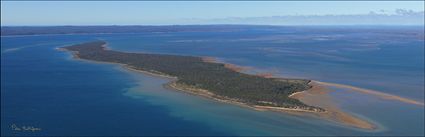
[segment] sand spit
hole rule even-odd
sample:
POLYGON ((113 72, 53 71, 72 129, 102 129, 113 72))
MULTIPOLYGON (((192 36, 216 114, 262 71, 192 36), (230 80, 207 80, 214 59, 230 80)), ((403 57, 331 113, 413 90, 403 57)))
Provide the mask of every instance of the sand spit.
POLYGON ((372 130, 377 129, 377 126, 367 121, 354 116, 348 113, 344 112, 333 102, 331 96, 327 93, 332 92, 332 91, 319 83, 315 82, 317 81, 313 81, 308 84, 312 85, 312 88, 308 90, 300 92, 295 93, 289 96, 291 97, 299 100, 306 104, 323 108, 328 111, 324 113, 314 113, 313 116, 319 117, 327 120, 343 124, 349 126, 362 129, 372 130))
POLYGON ((327 86, 331 86, 341 88, 352 89, 350 90, 355 91, 363 93, 377 96, 383 99, 394 100, 406 103, 417 105, 424 106, 424 104, 425 103, 414 100, 398 96, 385 93, 378 91, 367 89, 356 87, 353 86, 340 84, 332 83, 325 82, 315 81, 316 83, 327 86))
POLYGON ((274 77, 273 73, 269 73, 268 72, 264 73, 258 73, 254 75, 262 77, 267 78, 273 78, 274 77))

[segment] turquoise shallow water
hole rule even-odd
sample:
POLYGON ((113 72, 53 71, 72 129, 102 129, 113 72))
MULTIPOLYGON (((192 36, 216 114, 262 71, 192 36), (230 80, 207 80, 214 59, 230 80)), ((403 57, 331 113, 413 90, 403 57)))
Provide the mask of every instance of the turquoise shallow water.
POLYGON ((296 28, 284 28, 276 30, 257 29, 233 32, 180 32, 158 33, 68 35, 9 37, 2 37, 1 52, 1 107, 2 135, 156 135, 169 135, 173 134, 184 135, 424 135, 424 107, 380 99, 375 97, 341 89, 331 93, 342 109, 380 124, 380 131, 365 131, 354 129, 318 119, 271 112, 261 112, 229 104, 221 103, 175 91, 167 90, 161 86, 169 80, 127 71, 115 65, 75 60, 67 53, 55 50, 56 47, 82 42, 100 39, 108 41, 110 48, 123 51, 160 53, 216 57, 224 61, 240 65, 253 67, 249 73, 270 72, 279 76, 308 78, 323 81, 351 85, 380 91, 414 99, 423 102, 424 94, 424 40, 418 34, 423 34, 420 29, 404 28, 391 29, 385 28, 376 29, 296 28), (32 132, 13 131, 9 126, 13 124, 20 126, 33 126, 42 128, 42 131, 32 132))

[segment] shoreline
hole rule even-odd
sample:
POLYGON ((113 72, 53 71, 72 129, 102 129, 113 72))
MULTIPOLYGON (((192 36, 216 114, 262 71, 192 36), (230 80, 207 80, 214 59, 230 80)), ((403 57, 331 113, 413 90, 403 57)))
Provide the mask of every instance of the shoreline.
MULTIPOLYGON (((74 59, 100 63, 103 63, 119 65, 123 68, 128 70, 145 74, 162 78, 166 78, 172 80, 172 81, 164 85, 165 87, 191 94, 200 96, 212 99, 221 102, 239 105, 242 106, 252 108, 252 109, 264 111, 264 110, 285 111, 303 112, 314 113, 325 113, 323 112, 296 108, 277 107, 269 106, 251 105, 241 102, 237 101, 237 99, 233 99, 216 95, 208 91, 203 89, 187 88, 180 87, 174 83, 179 78, 172 76, 167 75, 156 73, 158 72, 151 72, 137 69, 127 65, 127 64, 118 63, 110 62, 104 62, 100 61, 90 60, 83 59, 78 56, 78 52, 74 51, 71 51, 64 48, 56 48, 57 50, 62 51, 71 52, 71 55, 72 53, 74 59), (199 94, 199 92, 203 92, 203 94, 199 94)), ((213 62, 216 63, 221 63, 226 65, 227 64, 231 66, 235 66, 239 67, 239 66, 228 63, 218 62, 213 62)), ((108 49, 107 44, 101 46, 104 47, 102 48, 108 49)), ((202 60, 205 61, 207 60, 202 60)), ((297 93, 299 92, 294 92, 297 93)))
MULTIPOLYGON (((235 99, 228 98, 216 95, 206 90, 188 87, 184 85, 178 85, 174 80, 163 85, 167 89, 173 90, 185 93, 192 95, 203 97, 209 99, 223 103, 226 103, 259 111, 270 111, 277 112, 294 115, 297 115, 313 117, 329 121, 334 123, 365 130, 377 130, 379 127, 372 123, 344 112, 336 107, 331 107, 320 105, 313 103, 307 103, 303 101, 298 97, 293 97, 296 95, 306 94, 317 95, 315 94, 327 95, 327 94, 312 88, 306 91, 297 92, 293 94, 292 98, 298 99, 304 103, 308 105, 320 106, 327 110, 324 112, 314 111, 303 109, 292 108, 278 107, 267 106, 251 105, 241 102, 240 102, 235 99)), ((319 86, 313 84, 313 86, 319 86)))
MULTIPOLYGON (((154 76, 162 78, 165 78, 173 80, 177 79, 177 77, 170 76, 162 74, 160 74, 153 72, 146 71, 137 69, 127 65, 127 64, 118 63, 112 62, 107 62, 91 60, 83 59, 78 56, 78 52, 72 51, 62 48, 56 48, 56 50, 62 51, 71 52, 73 58, 79 60, 83 61, 87 61, 99 63, 104 64, 109 64, 118 65, 123 68, 127 70, 136 72, 141 73, 148 75, 154 76)), ((106 44, 104 45, 102 45, 102 47, 107 48, 106 44)))
MULTIPOLYGON (((326 111, 322 112, 303 109, 297 108, 293 108, 277 107, 267 106, 251 105, 241 102, 236 99, 229 98, 215 95, 207 90, 191 88, 186 87, 177 85, 175 81, 179 78, 152 72, 140 70, 133 68, 125 64, 119 63, 110 62, 106 62, 91 60, 87 60, 92 62, 112 64, 119 65, 123 68, 132 71, 154 76, 162 78, 166 78, 172 81, 164 85, 164 87, 177 91, 179 91, 193 95, 207 98, 218 102, 227 103, 260 111, 269 111, 280 112, 288 114, 298 115, 311 116, 318 118, 323 118, 326 120, 348 126, 362 129, 371 130, 377 129, 373 126, 361 126, 351 123, 347 121, 342 120, 336 115, 333 116, 329 114, 340 114, 342 113, 330 113, 330 111, 326 111)), ((62 48, 56 48, 57 50, 62 51, 68 51, 72 53, 74 59, 82 60, 86 61, 86 59, 79 58, 78 52, 72 51, 62 48)), ((290 95, 291 96, 305 92, 306 91, 299 91, 301 92, 296 92, 290 95)), ((101 46, 107 50, 107 44, 101 46)), ((313 104, 314 107, 318 105, 313 104)), ((304 103, 306 102, 301 101, 304 103)), ((346 114, 349 116, 351 115, 346 114)))
MULTIPOLYGON (((253 109, 259 111, 272 111, 281 112, 289 114, 311 116, 319 118, 347 126, 367 130, 375 130, 379 128, 371 123, 367 121, 354 116, 347 113, 332 105, 331 107, 324 105, 320 104, 327 100, 316 99, 315 102, 311 100, 309 101, 305 99, 305 95, 315 97, 326 96, 330 91, 320 90, 315 89, 318 87, 325 86, 331 86, 338 85, 344 88, 350 87, 353 89, 357 88, 351 86, 333 83, 326 83, 313 80, 308 84, 312 86, 310 89, 293 93, 287 97, 295 98, 308 105, 325 108, 325 111, 321 112, 316 110, 309 110, 295 107, 295 108, 278 107, 268 106, 252 105, 241 102, 237 99, 229 98, 221 96, 216 95, 206 90, 193 88, 189 86, 180 85, 176 83, 177 77, 161 74, 160 72, 140 70, 132 67, 125 64, 120 63, 97 61, 93 60, 87 60, 101 63, 113 64, 117 64, 128 70, 143 73, 149 75, 170 79, 172 81, 163 85, 166 89, 167 88, 178 91, 211 99, 220 102, 232 104, 253 109)), ((208 57, 201 57, 202 61, 208 62, 221 63, 225 65, 231 63, 217 62, 214 58, 208 57)), ((62 48, 56 48, 57 50, 64 51, 70 51, 75 59, 84 60, 88 59, 79 59, 78 52, 72 51, 62 48)), ((108 49, 107 44, 102 45, 103 49, 108 49)), ((372 96, 378 94, 373 92, 372 96)), ((239 66, 231 64, 230 66, 239 66)), ((382 94, 389 95, 389 94, 382 93, 382 94)))
POLYGON ((185 85, 180 85, 175 82, 176 81, 172 81, 164 85, 164 87, 168 89, 177 90, 186 93, 211 99, 220 102, 227 103, 240 106, 249 108, 261 111, 269 110, 276 111, 289 111, 298 112, 317 113, 326 113, 324 112, 314 111, 310 110, 295 108, 275 107, 269 106, 251 105, 241 102, 236 99, 215 95, 215 94, 203 89, 193 88, 190 87, 185 85))

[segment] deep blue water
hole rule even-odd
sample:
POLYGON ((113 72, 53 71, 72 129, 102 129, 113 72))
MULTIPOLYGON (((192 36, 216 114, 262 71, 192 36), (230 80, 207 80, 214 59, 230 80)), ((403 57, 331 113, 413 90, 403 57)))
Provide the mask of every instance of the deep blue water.
MULTIPOLYGON (((128 74, 112 69, 112 65, 97 64, 93 63, 72 60, 70 56, 66 53, 57 51, 53 48, 63 44, 47 44, 40 46, 20 50, 10 54, 2 54, 1 75, 1 107, 2 135, 170 135, 178 133, 184 135, 217 134, 222 135, 223 133, 210 130, 209 127, 201 123, 188 121, 169 116, 167 110, 160 106, 152 105, 141 99, 134 99, 124 96, 125 89, 134 85, 134 81, 129 78, 128 74), (12 124, 20 126, 32 126, 42 128, 41 132, 14 132, 9 129, 12 124)), ((31 44, 38 44, 37 42, 33 43, 27 41, 21 42, 22 39, 2 39, 2 45, 14 44, 18 45, 31 44)), ((36 42, 40 38, 34 38, 36 42)))
POLYGON ((390 29, 386 28, 369 30, 343 29, 282 28, 278 30, 250 30, 239 32, 180 32, 158 33, 122 34, 60 35, 38 36, 1 37, 1 135, 8 135, 218 135, 424 135, 424 107, 379 99, 362 94, 344 91, 331 93, 343 109, 376 122, 382 128, 378 131, 361 131, 318 119, 295 116, 271 112, 260 112, 164 89, 161 85, 168 80, 122 70, 118 65, 97 63, 72 59, 69 53, 59 51, 54 48, 82 42, 100 39, 107 41, 112 49, 135 52, 146 52, 217 57, 222 60, 240 65, 255 67, 251 73, 260 72, 271 72, 279 76, 300 77, 351 85, 367 88, 415 99, 424 102, 424 45, 423 32, 419 29, 404 28, 390 29), (9 127, 14 124, 20 126, 32 126, 41 128, 41 131, 14 131, 9 127))

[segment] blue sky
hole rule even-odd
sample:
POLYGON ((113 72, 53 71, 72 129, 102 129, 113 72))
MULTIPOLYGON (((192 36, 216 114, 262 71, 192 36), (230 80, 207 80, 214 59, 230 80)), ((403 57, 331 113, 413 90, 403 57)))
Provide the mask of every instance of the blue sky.
MULTIPOLYGON (((269 24, 266 20, 259 23, 252 22, 254 17, 266 17, 270 18, 274 16, 297 16, 304 15, 320 17, 326 15, 367 15, 372 11, 380 14, 393 15, 395 10, 402 9, 407 11, 411 10, 415 12, 419 12, 424 11, 424 1, 409 1, 405 2, 399 1, 349 1, 345 2, 337 1, 317 1, 313 2, 303 1, 272 1, 266 2, 244 1, 235 1, 231 2, 219 1, 200 1, 196 2, 192 1, 160 1, 156 2, 150 1, 129 1, 125 2, 103 1, 93 1, 89 2, 79 1, 48 2, 34 1, 1 1, 1 26, 18 25, 162 25, 185 24, 228 24, 230 17, 235 24, 269 24), (235 21, 234 17, 245 19, 235 21)), ((285 22, 279 22, 271 20, 270 24, 280 24, 285 25, 285 22)), ((418 24, 420 18, 414 23, 418 24)), ((327 18, 327 20, 332 20, 332 18, 327 18)))

